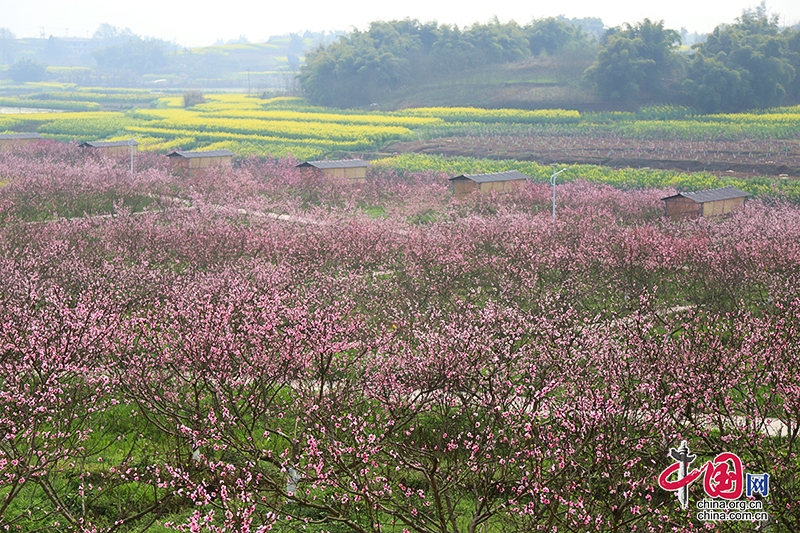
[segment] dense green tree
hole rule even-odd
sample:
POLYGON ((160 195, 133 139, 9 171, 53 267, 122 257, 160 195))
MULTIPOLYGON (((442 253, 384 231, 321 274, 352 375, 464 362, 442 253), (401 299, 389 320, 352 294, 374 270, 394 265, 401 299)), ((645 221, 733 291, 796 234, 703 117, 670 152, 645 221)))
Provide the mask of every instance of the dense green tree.
POLYGON ((644 90, 650 94, 663 94, 666 86, 664 81, 676 69, 675 45, 680 42, 680 35, 674 30, 665 29, 663 21, 655 22, 646 19, 634 26, 626 24, 622 27, 612 28, 604 36, 594 64, 586 71, 585 76, 603 99, 615 101, 639 96, 644 90))
POLYGON ((408 73, 409 63, 402 52, 412 50, 418 44, 412 39, 403 39, 383 22, 376 25, 374 39, 370 32, 357 32, 326 48, 322 47, 306 55, 306 63, 301 69, 300 79, 306 95, 311 101, 319 104, 345 107, 369 104, 387 90, 397 85, 403 75, 408 73))
POLYGON ((463 33, 463 38, 472 44, 476 53, 475 60, 477 64, 504 63, 520 60, 530 55, 530 47, 525 33, 517 23, 513 22, 502 24, 496 19, 492 23, 484 25, 476 24, 463 33))
POLYGON ((605 32, 605 27, 601 19, 596 17, 573 18, 568 19, 562 15, 558 17, 558 20, 564 21, 578 28, 586 35, 595 40, 601 39, 605 32))
POLYGON ((800 102, 800 24, 791 31, 787 39, 787 48, 786 57, 790 62, 795 71, 795 78, 786 88, 788 98, 795 102, 800 102))
POLYGON ((206 103, 206 100, 202 91, 192 90, 183 94, 183 107, 188 108, 199 104, 206 103))
POLYGON ((723 110, 745 109, 754 98, 753 90, 751 84, 751 74, 746 70, 729 68, 721 61, 715 57, 707 58, 699 54, 689 66, 689 78, 685 83, 696 107, 704 111, 711 112, 723 110))
POLYGON ((635 41, 622 35, 611 35, 605 42, 598 52, 596 60, 585 73, 585 77, 590 81, 601 98, 608 101, 620 101, 624 99, 637 96, 640 90, 640 86, 645 77, 646 68, 651 65, 654 61, 642 58, 639 54, 637 45, 635 41))
POLYGON ((717 26, 705 41, 693 47, 695 51, 684 86, 687 93, 697 107, 706 112, 732 112, 752 108, 779 106, 790 91, 797 97, 798 86, 793 85, 800 61, 794 50, 800 51, 800 45, 796 32, 780 29, 777 17, 768 18, 763 3, 758 9, 745 11, 735 24, 717 26))
POLYGON ((25 59, 21 59, 9 67, 8 72, 12 80, 19 83, 41 81, 45 79, 46 75, 46 66, 33 60, 25 59))
MULTIPOLYGON (((455 26, 439 25, 434 22, 423 24, 416 20, 406 19, 401 21, 373 22, 367 32, 355 31, 326 47, 321 47, 308 53, 298 79, 308 100, 318 104, 340 106, 366 105, 376 101, 402 86, 424 78, 492 64, 499 64, 521 60, 531 55, 530 27, 521 27, 516 22, 501 23, 497 19, 487 24, 476 24, 462 30, 455 26)), ((540 32, 540 41, 547 52, 552 53, 563 47, 572 39, 582 38, 580 30, 565 28, 559 22, 560 34, 547 36, 540 32)))
POLYGON ((627 26, 626 31, 636 42, 639 55, 649 61, 645 68, 645 76, 643 82, 643 89, 655 93, 663 92, 665 88, 665 81, 675 70, 677 66, 677 57, 675 53, 675 47, 681 43, 678 31, 664 28, 663 20, 655 24, 646 18, 643 22, 633 27, 627 26))
POLYGON ((455 72, 466 67, 474 66, 476 60, 475 45, 466 38, 461 30, 456 26, 449 26, 443 25, 438 30, 438 37, 432 46, 431 53, 427 62, 430 70, 437 70, 441 73, 448 73, 455 72))
POLYGON ((562 18, 551 17, 533 21, 526 29, 529 46, 531 54, 538 56, 544 53, 552 55, 572 44, 576 46, 588 44, 588 38, 579 27, 562 18))

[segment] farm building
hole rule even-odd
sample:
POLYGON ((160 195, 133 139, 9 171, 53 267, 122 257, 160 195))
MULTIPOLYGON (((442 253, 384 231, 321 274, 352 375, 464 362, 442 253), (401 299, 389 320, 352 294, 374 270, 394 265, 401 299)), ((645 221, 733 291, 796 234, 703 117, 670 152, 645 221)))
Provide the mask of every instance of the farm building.
POLYGON ((90 149, 99 153, 110 156, 125 155, 129 155, 132 148, 134 152, 138 151, 138 143, 134 140, 125 140, 123 141, 101 141, 85 142, 78 145, 83 149, 90 149))
POLYGON ((168 154, 170 162, 170 171, 175 172, 189 174, 198 170, 213 167, 225 167, 230 168, 232 165, 232 159, 235 154, 227 150, 215 150, 211 151, 198 151, 194 152, 186 151, 174 151, 168 154))
POLYGON ((483 192, 498 191, 510 191, 522 188, 525 184, 529 177, 517 171, 508 171, 504 172, 485 174, 465 174, 450 178, 453 193, 455 197, 460 199, 470 194, 475 191, 483 192))
POLYGON ((31 143, 35 143, 43 139, 38 133, 15 133, 11 134, 0 134, 0 150, 9 149, 31 143))
POLYGON ((742 207, 746 198, 751 194, 730 186, 722 188, 686 193, 680 193, 663 199, 665 203, 665 215, 673 219, 710 217, 722 215, 742 207))
POLYGON ((367 168, 370 166, 368 162, 358 159, 352 159, 350 160, 320 161, 308 161, 297 165, 303 174, 315 174, 334 177, 340 179, 342 183, 359 183, 365 181, 367 168))

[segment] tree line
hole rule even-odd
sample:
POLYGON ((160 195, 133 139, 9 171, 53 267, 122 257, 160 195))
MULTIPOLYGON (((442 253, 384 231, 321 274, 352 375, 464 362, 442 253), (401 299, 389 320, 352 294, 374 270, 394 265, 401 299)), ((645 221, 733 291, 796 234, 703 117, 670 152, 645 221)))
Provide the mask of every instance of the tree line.
POLYGON ((501 23, 496 20, 487 24, 479 24, 463 29, 450 25, 433 22, 425 23, 410 19, 386 22, 373 22, 367 31, 355 31, 326 47, 320 47, 306 54, 306 63, 301 69, 299 78, 305 94, 313 103, 343 107, 367 105, 386 96, 399 87, 434 76, 445 76, 466 69, 518 61, 529 57, 555 53, 568 49, 593 46, 591 33, 602 29, 602 21, 598 19, 567 20, 562 17, 537 20, 524 27, 515 22, 501 23))
POLYGON ((694 44, 689 55, 679 53, 676 47, 681 38, 676 31, 665 28, 663 22, 652 22, 647 19, 633 26, 626 25, 608 30, 601 40, 595 62, 585 73, 585 78, 605 101, 613 102, 647 97, 691 105, 703 112, 734 112, 749 109, 771 107, 800 100, 800 30, 789 28, 781 29, 777 16, 769 17, 763 5, 758 8, 745 11, 734 23, 718 25, 704 42, 694 44))
POLYGON ((595 62, 584 72, 583 81, 604 102, 614 106, 623 102, 654 101, 692 106, 703 112, 729 112, 768 107, 800 101, 800 31, 796 28, 781 28, 777 14, 769 16, 763 2, 758 8, 744 11, 733 23, 718 25, 705 39, 689 48, 680 48, 681 33, 665 27, 663 21, 648 20, 598 31, 599 19, 546 18, 521 26, 514 22, 477 24, 462 30, 455 26, 409 20, 372 23, 367 31, 355 31, 333 44, 308 52, 299 79, 305 95, 312 103, 342 107, 369 105, 403 87, 435 76, 444 77, 462 70, 518 61, 543 54, 557 55, 567 50, 596 47, 595 62))

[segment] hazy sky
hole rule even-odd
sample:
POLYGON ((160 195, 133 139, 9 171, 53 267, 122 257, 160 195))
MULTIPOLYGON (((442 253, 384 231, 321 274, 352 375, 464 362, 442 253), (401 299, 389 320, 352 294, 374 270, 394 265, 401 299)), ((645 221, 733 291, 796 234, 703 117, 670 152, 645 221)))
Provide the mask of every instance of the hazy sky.
MULTIPOLYGON (((536 2, 520 0, 467 1, 397 0, 285 0, 279 1, 251 0, 0 0, 0 27, 10 28, 18 37, 59 36, 90 37, 102 22, 130 29, 136 34, 173 41, 184 46, 196 46, 212 44, 219 39, 228 40, 244 36, 253 42, 265 41, 269 36, 293 32, 332 30, 366 29, 370 21, 409 18, 463 26, 478 22, 485 23, 495 16, 502 22, 513 20, 524 25, 533 19, 563 14, 568 17, 600 17, 607 26, 638 22, 646 17, 652 20, 664 20, 667 27, 678 30, 683 26, 690 31, 708 32, 721 23, 732 22, 744 9, 755 7, 759 2, 752 0, 621 0, 606 2, 595 0, 567 0, 536 2)), ((769 12, 780 14, 787 25, 800 22, 800 0, 771 0, 767 5, 769 12)))

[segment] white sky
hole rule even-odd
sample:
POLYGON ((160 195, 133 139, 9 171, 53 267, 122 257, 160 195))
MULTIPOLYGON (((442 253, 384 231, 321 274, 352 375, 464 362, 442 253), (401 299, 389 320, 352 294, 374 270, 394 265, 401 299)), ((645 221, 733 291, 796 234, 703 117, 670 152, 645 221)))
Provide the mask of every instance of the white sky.
MULTIPOLYGON (((555 2, 535 2, 520 0, 450 0, 437 2, 429 0, 299 0, 225 0, 0 0, 0 27, 10 28, 18 37, 58 36, 90 37, 102 22, 132 30, 135 34, 173 41, 183 46, 199 46, 212 44, 219 39, 227 40, 245 36, 252 42, 265 41, 269 36, 294 32, 366 29, 371 21, 410 18, 465 26, 477 22, 485 23, 495 16, 502 22, 513 20, 524 25, 535 18, 562 15, 573 17, 600 17, 607 26, 638 22, 646 18, 665 21, 666 27, 677 30, 684 27, 691 32, 709 32, 718 24, 732 22, 743 10, 758 5, 758 0, 619 0, 608 2, 593 0, 562 0, 555 2)), ((800 22, 800 0, 772 0, 767 3, 768 13, 778 13, 787 25, 800 22)))

